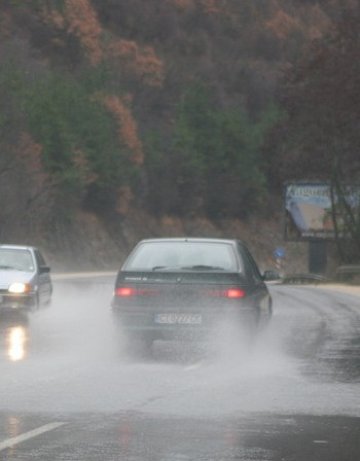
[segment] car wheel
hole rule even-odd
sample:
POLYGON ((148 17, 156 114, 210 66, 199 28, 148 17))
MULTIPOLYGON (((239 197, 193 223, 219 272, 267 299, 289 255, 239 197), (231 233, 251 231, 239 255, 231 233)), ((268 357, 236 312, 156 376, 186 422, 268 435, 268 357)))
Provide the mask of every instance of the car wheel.
POLYGON ((40 306, 40 303, 39 294, 37 293, 34 299, 33 305, 31 307, 31 312, 35 312, 39 310, 40 306))

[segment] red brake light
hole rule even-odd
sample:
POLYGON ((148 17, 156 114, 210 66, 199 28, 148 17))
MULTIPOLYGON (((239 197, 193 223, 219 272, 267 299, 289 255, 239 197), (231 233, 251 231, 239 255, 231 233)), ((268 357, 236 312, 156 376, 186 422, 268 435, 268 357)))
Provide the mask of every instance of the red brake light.
POLYGON ((243 298, 245 295, 246 294, 244 290, 236 288, 234 288, 226 290, 225 295, 228 298, 243 298))
POLYGON ((150 288, 143 288, 139 289, 132 287, 119 287, 115 289, 115 295, 119 297, 123 297, 144 296, 155 296, 158 294, 158 290, 157 290, 150 288))
POLYGON ((203 293, 205 294, 205 295, 213 297, 226 298, 237 299, 245 297, 246 293, 245 291, 239 288, 228 288, 230 289, 220 290, 209 290, 203 293))
POLYGON ((115 290, 115 292, 116 296, 123 297, 129 297, 135 295, 135 289, 130 287, 120 287, 115 290))

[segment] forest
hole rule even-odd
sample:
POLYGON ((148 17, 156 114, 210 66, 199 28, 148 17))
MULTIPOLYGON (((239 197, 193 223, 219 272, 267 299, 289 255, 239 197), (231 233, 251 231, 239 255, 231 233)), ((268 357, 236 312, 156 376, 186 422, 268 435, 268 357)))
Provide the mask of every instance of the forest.
MULTIPOLYGON (((215 222, 236 219, 244 223, 252 218, 269 219, 281 209, 284 182, 304 179, 330 181, 339 193, 346 184, 358 183, 360 178, 360 3, 353 0, 1 0, 0 8, 0 241, 22 241, 31 239, 44 245, 55 233, 66 233, 77 215, 84 213, 103 221, 113 241, 130 214, 138 213, 156 218, 189 219, 195 216, 215 222)), ((360 206, 358 212, 349 211, 348 223, 352 240, 338 243, 341 260, 351 262, 360 260, 360 206)))

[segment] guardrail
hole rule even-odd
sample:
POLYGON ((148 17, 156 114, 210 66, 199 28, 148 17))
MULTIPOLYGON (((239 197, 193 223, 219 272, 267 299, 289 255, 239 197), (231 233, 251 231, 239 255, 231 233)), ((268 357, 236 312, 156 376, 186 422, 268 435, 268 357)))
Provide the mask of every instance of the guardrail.
POLYGON ((289 274, 285 275, 282 279, 282 284, 312 284, 329 283, 330 280, 326 277, 322 275, 310 273, 295 273, 293 274, 289 274))
POLYGON ((336 271, 336 281, 350 283, 354 283, 359 284, 360 282, 360 265, 342 265, 344 266, 339 266, 336 271))
POLYGON ((315 284, 338 283, 342 283, 352 285, 360 285, 360 265, 343 265, 338 267, 333 278, 330 278, 322 275, 310 273, 299 273, 287 274, 283 276, 280 283, 285 284, 315 284))

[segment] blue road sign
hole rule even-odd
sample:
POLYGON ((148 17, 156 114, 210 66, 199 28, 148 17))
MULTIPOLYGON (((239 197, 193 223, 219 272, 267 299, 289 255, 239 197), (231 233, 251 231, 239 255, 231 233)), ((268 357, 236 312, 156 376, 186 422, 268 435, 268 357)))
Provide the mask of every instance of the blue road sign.
POLYGON ((274 253, 273 254, 276 259, 283 259, 285 256, 285 249, 282 247, 277 247, 274 251, 274 253))

